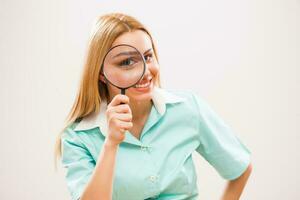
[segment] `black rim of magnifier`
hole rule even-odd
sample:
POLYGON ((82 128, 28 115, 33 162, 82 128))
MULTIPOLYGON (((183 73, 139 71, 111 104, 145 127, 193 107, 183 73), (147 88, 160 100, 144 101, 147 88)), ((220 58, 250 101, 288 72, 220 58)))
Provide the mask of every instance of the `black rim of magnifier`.
POLYGON ((105 80, 114 86, 121 90, 121 94, 125 94, 125 90, 137 84, 143 77, 145 72, 146 66, 144 58, 142 54, 134 47, 130 45, 126 44, 120 44, 115 46, 114 46, 109 49, 105 55, 102 62, 101 68, 101 72, 103 73, 105 80), (119 47, 120 46, 126 46, 130 47, 134 49, 138 52, 141 57, 143 61, 143 65, 144 65, 142 76, 133 84, 128 87, 124 88, 118 86, 112 83, 112 82, 108 80, 103 70, 104 64, 104 60, 105 62, 106 57, 109 53, 112 50, 117 47, 119 47))

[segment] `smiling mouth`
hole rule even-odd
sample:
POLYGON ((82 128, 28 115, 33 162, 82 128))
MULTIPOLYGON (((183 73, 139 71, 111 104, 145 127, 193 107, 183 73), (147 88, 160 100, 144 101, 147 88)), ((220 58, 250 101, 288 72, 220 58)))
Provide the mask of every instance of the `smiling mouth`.
POLYGON ((146 80, 142 80, 137 84, 133 87, 135 88, 146 88, 150 86, 152 80, 152 76, 151 78, 149 78, 146 80))

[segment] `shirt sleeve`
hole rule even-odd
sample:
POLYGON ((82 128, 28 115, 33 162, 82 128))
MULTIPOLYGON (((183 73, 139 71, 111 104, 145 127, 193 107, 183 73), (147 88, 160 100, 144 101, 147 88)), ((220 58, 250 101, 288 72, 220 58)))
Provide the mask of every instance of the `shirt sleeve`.
POLYGON ((95 166, 95 162, 89 152, 81 141, 76 132, 69 128, 63 133, 61 140, 62 146, 62 159, 61 161, 64 168, 66 168, 66 173, 65 177, 67 184, 68 189, 71 195, 71 200, 76 200, 80 199, 80 197, 91 176, 95 166))
POLYGON ((230 126, 224 122, 202 97, 196 94, 193 94, 197 107, 199 119, 198 117, 197 122, 199 129, 199 134, 200 144, 196 150, 200 154, 209 162, 224 179, 231 180, 238 178, 247 168, 250 163, 250 156, 251 152, 241 141, 235 134, 230 126))

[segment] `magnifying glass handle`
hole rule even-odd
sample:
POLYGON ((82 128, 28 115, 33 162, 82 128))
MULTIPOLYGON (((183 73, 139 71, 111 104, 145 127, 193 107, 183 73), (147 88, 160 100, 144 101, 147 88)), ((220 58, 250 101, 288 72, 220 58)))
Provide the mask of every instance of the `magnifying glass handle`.
MULTIPOLYGON (((121 90, 121 94, 124 95, 125 95, 125 89, 122 88, 121 90)), ((123 104, 125 103, 121 103, 119 104, 123 104)))
POLYGON ((125 89, 123 87, 121 90, 121 94, 124 95, 125 95, 125 89))

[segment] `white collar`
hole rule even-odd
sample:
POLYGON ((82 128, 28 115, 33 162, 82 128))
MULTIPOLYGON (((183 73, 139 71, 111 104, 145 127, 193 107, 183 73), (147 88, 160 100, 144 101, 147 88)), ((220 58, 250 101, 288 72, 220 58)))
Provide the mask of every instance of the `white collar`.
MULTIPOLYGON (((99 127, 101 132, 106 136, 107 130, 107 124, 105 112, 107 108, 107 102, 103 100, 101 103, 100 108, 100 112, 98 113, 94 113, 89 116, 83 118, 78 124, 75 128, 74 131, 86 130, 91 129, 98 127, 99 127)), ((159 114, 162 115, 165 113, 166 108, 166 104, 171 103, 176 103, 181 102, 185 100, 184 98, 163 89, 162 88, 154 87, 152 94, 152 100, 155 107, 159 114)))

